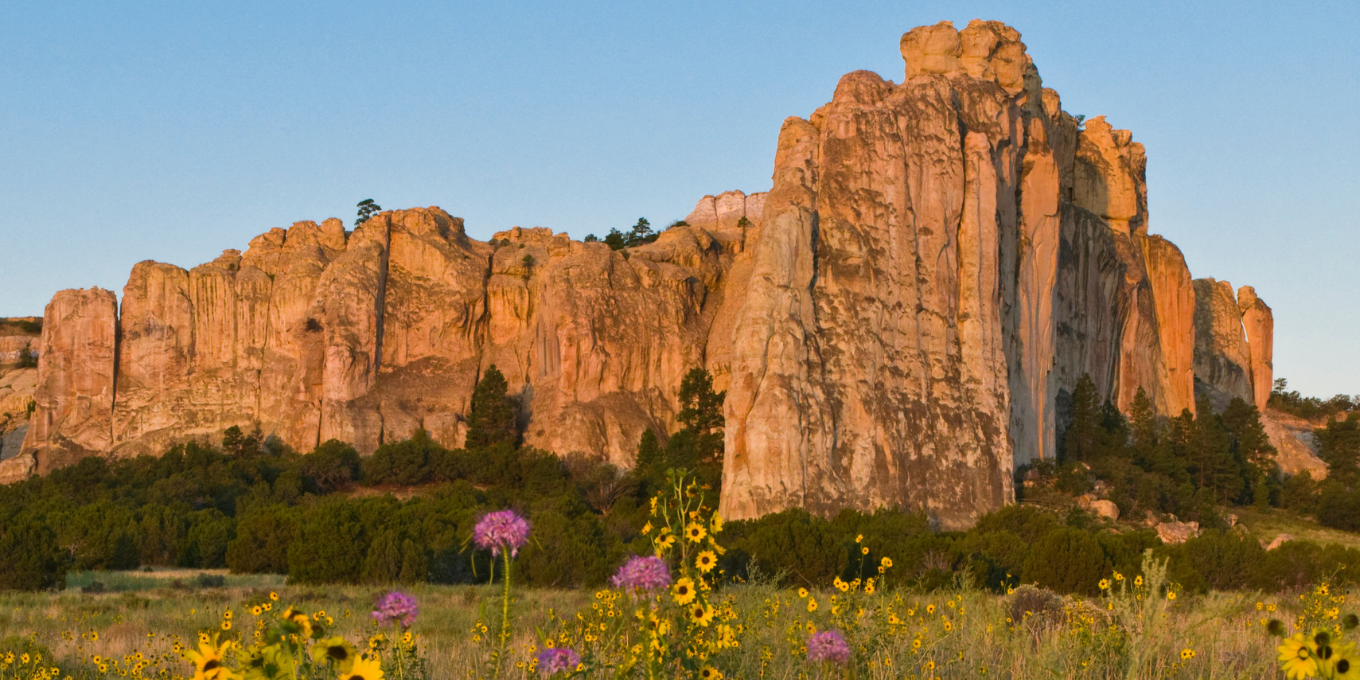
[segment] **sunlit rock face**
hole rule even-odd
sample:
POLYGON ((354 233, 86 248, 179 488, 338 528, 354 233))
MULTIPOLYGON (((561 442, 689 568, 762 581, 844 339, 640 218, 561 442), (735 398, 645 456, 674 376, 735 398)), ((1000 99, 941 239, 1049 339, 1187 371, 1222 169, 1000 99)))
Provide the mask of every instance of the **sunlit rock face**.
POLYGON ((191 270, 149 261, 137 264, 123 292, 121 310, 109 291, 62 291, 49 307, 43 354, 51 357, 39 373, 37 424, 26 439, 43 471, 93 453, 152 454, 186 438, 217 440, 226 427, 255 427, 302 451, 332 438, 353 442, 364 454, 423 428, 447 446, 461 445, 472 390, 481 371, 496 363, 521 401, 528 444, 564 453, 582 451, 628 466, 642 431, 673 428, 680 380, 687 370, 730 352, 730 344, 710 337, 713 326, 730 328, 733 313, 723 310, 727 284, 748 232, 757 232, 762 196, 730 192, 700 201, 693 226, 672 226, 653 243, 621 252, 539 228, 506 230, 485 243, 466 237, 462 221, 437 208, 385 212, 348 233, 338 220, 300 223, 260 235, 244 254, 234 250, 191 270))
POLYGON ((1145 149, 1100 117, 1083 122, 1063 111, 1058 93, 1045 89, 1016 29, 977 20, 960 32, 947 22, 908 31, 899 44, 905 67, 901 84, 862 70, 843 76, 828 104, 780 129, 770 193, 727 192, 699 199, 692 213, 647 245, 616 251, 543 228, 507 230, 484 242, 468 237, 462 220, 436 207, 385 212, 351 230, 336 219, 275 229, 193 270, 149 261, 135 266, 119 304, 110 291, 61 291, 48 308, 35 391, 37 406, 23 449, 39 473, 87 455, 157 453, 176 441, 218 438, 228 426, 255 427, 301 451, 332 438, 353 442, 363 454, 422 429, 449 447, 462 444, 473 386, 492 363, 503 372, 518 400, 526 444, 563 453, 581 452, 628 466, 642 432, 675 430, 680 381, 694 367, 706 367, 727 397, 723 513, 741 519, 796 506, 827 515, 843 508, 895 507, 926 512, 942 527, 962 527, 1011 500, 1014 467, 1055 456, 1072 388, 1087 373, 1103 395, 1127 410, 1141 388, 1164 415, 1194 408, 1196 386, 1261 402, 1270 380, 1270 310, 1250 291, 1193 281, 1178 248, 1148 231, 1145 149))
POLYGON ((1148 232, 1144 148, 1099 117, 1080 126, 1041 81, 1014 28, 976 20, 960 32, 947 22, 913 30, 900 41, 906 76, 900 85, 863 71, 843 77, 831 102, 808 117, 784 122, 760 237, 751 246, 754 272, 734 338, 723 509, 731 517, 747 517, 798 505, 826 513, 844 507, 899 506, 925 510, 946 526, 962 526, 1012 498, 1012 466, 1054 456, 1066 400, 1082 374, 1091 374, 1102 394, 1127 409, 1141 387, 1163 414, 1193 407, 1194 286, 1178 248, 1148 232))

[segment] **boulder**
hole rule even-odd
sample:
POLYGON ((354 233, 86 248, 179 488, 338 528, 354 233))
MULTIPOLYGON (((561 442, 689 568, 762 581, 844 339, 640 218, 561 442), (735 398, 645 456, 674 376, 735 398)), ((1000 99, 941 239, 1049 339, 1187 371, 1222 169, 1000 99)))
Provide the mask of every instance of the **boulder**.
POLYGON ((1155 527, 1161 541, 1166 544, 1180 544, 1191 538, 1197 537, 1200 533, 1198 522, 1188 522, 1173 521, 1160 523, 1155 527))
POLYGON ((1277 548, 1284 543, 1295 540, 1295 537, 1287 533, 1280 533, 1267 544, 1263 540, 1262 542, 1268 552, 1277 548))
POLYGON ((1120 515, 1119 508, 1114 502, 1107 500, 1097 500, 1091 503, 1091 509, 1100 516, 1112 520, 1118 520, 1120 515))

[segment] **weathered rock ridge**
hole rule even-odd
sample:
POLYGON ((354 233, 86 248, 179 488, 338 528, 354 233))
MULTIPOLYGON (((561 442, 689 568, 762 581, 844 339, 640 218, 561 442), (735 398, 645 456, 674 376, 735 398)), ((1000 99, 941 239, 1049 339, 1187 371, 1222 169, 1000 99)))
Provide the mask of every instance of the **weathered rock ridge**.
POLYGON ((446 445, 461 444, 470 395, 481 371, 494 362, 520 398, 527 443, 562 453, 582 451, 628 465, 641 432, 672 430, 680 380, 689 368, 704 365, 727 392, 723 513, 740 519, 799 505, 820 513, 891 505, 928 511, 942 526, 957 527, 1013 499, 1013 467, 1053 455, 1069 395, 1083 373, 1124 409, 1141 387, 1162 414, 1193 408, 1197 384, 1259 401, 1270 380, 1270 310, 1247 288, 1225 300, 1191 276, 1178 248, 1148 231, 1144 149, 1100 117, 1081 124, 1043 84, 1016 30, 995 22, 974 21, 961 32, 947 22, 909 31, 900 42, 906 76, 900 85, 863 70, 842 78, 831 101, 806 119, 789 118, 780 132, 770 193, 710 195, 652 244, 617 252, 540 228, 503 231, 486 243, 467 237, 461 220, 436 207, 383 213, 350 232, 336 219, 273 230, 192 270, 149 261, 136 265, 119 304, 109 290, 61 291, 48 307, 41 341, 34 416, 23 449, 40 472, 87 455, 155 453, 174 441, 255 425, 301 450, 335 437, 366 451, 424 428, 446 445))

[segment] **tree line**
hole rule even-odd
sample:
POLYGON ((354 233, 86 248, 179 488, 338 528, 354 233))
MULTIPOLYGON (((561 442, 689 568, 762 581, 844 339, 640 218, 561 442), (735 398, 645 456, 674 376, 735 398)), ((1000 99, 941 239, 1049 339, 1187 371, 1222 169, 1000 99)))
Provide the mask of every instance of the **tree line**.
MULTIPOLYGON (((230 428, 217 446, 186 442, 157 457, 112 460, 96 457, 8 487, 0 495, 0 588, 60 588, 67 570, 130 569, 147 565, 229 569, 238 573, 285 573, 294 583, 473 583, 487 580, 490 564, 468 544, 473 524, 486 511, 513 507, 534 523, 534 540, 521 553, 519 572, 529 586, 599 586, 627 555, 646 553, 647 502, 676 467, 694 471, 716 504, 721 484, 724 396, 700 368, 682 380, 677 433, 643 433, 630 471, 582 455, 562 457, 524 445, 504 376, 491 367, 481 376, 473 395, 465 447, 448 449, 421 432, 362 457, 348 444, 331 440, 302 455, 256 434, 230 428)), ((798 509, 728 524, 720 567, 728 580, 815 586, 863 575, 884 557, 894 561, 893 579, 925 588, 951 587, 963 580, 1000 591, 1024 581, 1064 592, 1086 592, 1112 568, 1133 574, 1145 549, 1156 549, 1171 558, 1172 575, 1189 589, 1254 587, 1272 590, 1300 585, 1345 564, 1360 575, 1360 552, 1295 541, 1267 554, 1254 539, 1227 529, 1222 509, 1233 504, 1271 504, 1334 519, 1360 506, 1354 490, 1360 477, 1360 419, 1335 420, 1318 434, 1334 473, 1324 483, 1280 477, 1254 407, 1238 401, 1217 414, 1202 400, 1196 415, 1157 418, 1141 392, 1127 417, 1098 396, 1090 379, 1083 379, 1072 395, 1058 461, 1031 470, 1068 494, 1084 493, 1102 481, 1123 512, 1135 518, 1144 510, 1200 520, 1207 532, 1181 546, 1162 546, 1152 530, 1112 526, 1087 512, 1011 506, 985 516, 968 532, 936 532, 925 515, 893 509, 819 517, 798 509)))

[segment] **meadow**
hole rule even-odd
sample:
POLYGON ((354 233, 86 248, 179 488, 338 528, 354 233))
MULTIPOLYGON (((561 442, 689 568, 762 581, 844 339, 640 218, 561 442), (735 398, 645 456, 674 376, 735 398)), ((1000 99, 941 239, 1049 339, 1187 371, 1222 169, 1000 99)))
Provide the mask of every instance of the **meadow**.
MULTIPOLYGON (((1275 678, 1277 640, 1264 627, 1270 617, 1293 623, 1320 599, 1341 607, 1349 595, 1218 593, 1169 600, 1143 585, 1146 607, 1130 608, 1133 575, 1124 596, 1060 597, 1027 586, 1004 596, 961 585, 927 594, 906 587, 849 594, 834 588, 806 593, 762 584, 729 585, 713 595, 715 601, 731 603, 742 631, 739 646, 715 654, 713 665, 730 678, 824 678, 830 670, 807 660, 808 632, 833 628, 837 619, 862 619, 865 656, 859 677, 882 678, 1066 678, 1275 678)), ((248 638, 258 619, 251 610, 278 594, 276 609, 292 604, 317 617, 333 617, 332 633, 363 642, 380 630, 369 614, 386 588, 350 586, 321 588, 284 586, 281 577, 231 577, 225 588, 172 587, 173 579, 192 584, 198 572, 166 569, 149 578, 138 573, 73 574, 72 583, 94 580, 126 590, 86 594, 73 587, 62 593, 6 593, 0 596, 0 630, 46 647, 62 678, 193 677, 195 668, 172 650, 176 642, 190 646, 198 631, 220 632, 226 614, 231 611, 232 633, 248 638), (131 673, 138 655, 161 662, 131 673)), ((405 589, 420 605, 411 629, 432 679, 485 677, 491 638, 480 626, 494 623, 500 592, 498 586, 415 585, 405 589)), ((586 623, 632 618, 628 600, 611 591, 531 589, 514 594, 515 631, 504 677, 539 676, 530 666, 545 644, 581 648, 586 623)), ((581 677, 614 677, 610 668, 581 677)))

